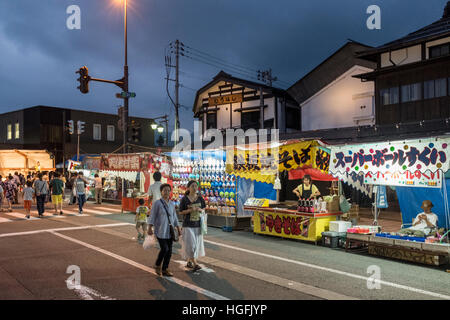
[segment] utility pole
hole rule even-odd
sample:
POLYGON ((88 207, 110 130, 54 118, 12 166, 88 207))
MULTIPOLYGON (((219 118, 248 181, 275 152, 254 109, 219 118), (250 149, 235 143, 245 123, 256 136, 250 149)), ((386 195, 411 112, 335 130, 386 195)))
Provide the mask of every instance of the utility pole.
MULTIPOLYGON (((263 82, 270 86, 272 89, 272 81, 278 81, 277 77, 272 77, 272 71, 270 67, 269 70, 265 70, 265 71, 258 70, 257 73, 258 80, 263 82)), ((264 129, 264 106, 263 89, 261 85, 260 90, 260 129, 264 129)))
POLYGON ((178 39, 177 39, 175 43, 176 45, 176 65, 175 90, 175 138, 175 145, 179 144, 178 143, 179 137, 179 129, 180 125, 179 120, 179 61, 180 47, 180 43, 178 39))
MULTIPOLYGON (((128 75, 127 52, 127 0, 124 0, 124 28, 125 50, 124 73, 124 79, 123 88, 124 92, 128 92, 128 79, 129 73, 128 75)), ((128 154, 128 129, 129 107, 129 99, 128 95, 124 98, 123 121, 123 152, 128 154)))

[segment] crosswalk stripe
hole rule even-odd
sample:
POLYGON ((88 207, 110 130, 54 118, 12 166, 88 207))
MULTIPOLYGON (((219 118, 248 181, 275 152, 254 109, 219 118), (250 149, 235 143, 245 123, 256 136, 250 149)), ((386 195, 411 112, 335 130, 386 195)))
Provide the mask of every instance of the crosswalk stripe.
POLYGON ((84 208, 83 207, 83 211, 100 215, 110 215, 114 213, 108 212, 100 211, 84 208))
POLYGON ((95 209, 99 209, 113 212, 120 213, 123 211, 121 209, 117 209, 107 206, 103 206, 101 207, 95 207, 95 209))
POLYGON ((6 218, 5 218, 0 217, 0 223, 7 222, 11 222, 14 221, 6 218))
POLYGON ((29 217, 31 218, 27 219, 25 214, 23 214, 15 212, 6 212, 5 215, 11 216, 22 219, 27 220, 38 220, 38 218, 31 216, 29 217))

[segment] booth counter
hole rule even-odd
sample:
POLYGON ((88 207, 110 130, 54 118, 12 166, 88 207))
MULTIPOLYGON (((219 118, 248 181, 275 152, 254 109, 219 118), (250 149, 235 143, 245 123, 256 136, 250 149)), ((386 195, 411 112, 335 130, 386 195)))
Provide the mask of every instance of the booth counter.
POLYGON ((310 241, 317 243, 322 238, 322 232, 328 231, 330 221, 335 221, 337 216, 341 216, 342 212, 330 213, 313 213, 299 212, 295 210, 250 206, 244 206, 244 210, 254 211, 253 220, 253 232, 256 233, 294 239, 310 241))
POLYGON ((139 201, 140 199, 144 199, 144 205, 150 208, 148 195, 147 197, 142 197, 128 198, 126 197, 122 198, 122 212, 130 212, 135 213, 138 206, 139 207, 140 206, 139 201))

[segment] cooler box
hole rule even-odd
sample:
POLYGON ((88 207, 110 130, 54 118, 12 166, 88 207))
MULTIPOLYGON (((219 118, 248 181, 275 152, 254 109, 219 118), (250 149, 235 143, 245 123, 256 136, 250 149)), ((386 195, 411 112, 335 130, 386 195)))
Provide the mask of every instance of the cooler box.
POLYGON ((346 239, 346 233, 344 232, 334 232, 331 231, 327 232, 322 232, 322 245, 327 247, 334 248, 332 249, 343 247, 345 243, 346 239))
POLYGON ((350 228, 352 227, 352 223, 348 221, 330 221, 329 224, 329 231, 334 232, 346 232, 348 228, 350 228))

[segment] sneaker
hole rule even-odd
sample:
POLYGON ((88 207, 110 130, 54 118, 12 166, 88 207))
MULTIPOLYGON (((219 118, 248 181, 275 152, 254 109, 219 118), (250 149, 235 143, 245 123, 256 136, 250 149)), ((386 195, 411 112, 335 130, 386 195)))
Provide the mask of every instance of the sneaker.
POLYGON ((154 267, 157 274, 157 275, 161 276, 162 274, 162 270, 161 266, 156 266, 155 264, 155 267, 154 267))
POLYGON ((189 261, 186 266, 188 268, 193 269, 194 268, 194 264, 190 261, 189 261))
POLYGON ((60 211, 60 215, 63 215, 63 211, 60 211))
POLYGON ((83 213, 83 211, 79 211, 79 214, 82 215, 83 213))
POLYGON ((26 218, 29 219, 30 217, 30 215, 27 215, 26 218))
POLYGON ((167 269, 162 271, 162 275, 170 277, 174 276, 173 275, 173 273, 167 269))
POLYGON ((193 268, 193 272, 195 272, 203 268, 201 266, 197 264, 197 266, 196 264, 193 268))

